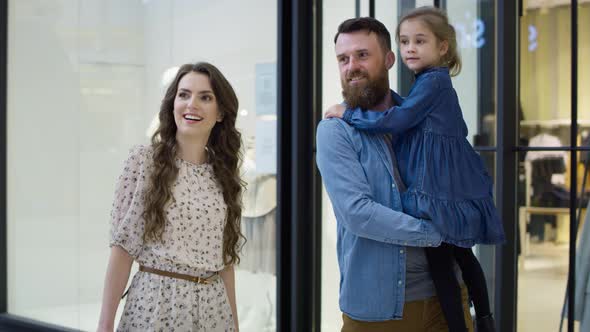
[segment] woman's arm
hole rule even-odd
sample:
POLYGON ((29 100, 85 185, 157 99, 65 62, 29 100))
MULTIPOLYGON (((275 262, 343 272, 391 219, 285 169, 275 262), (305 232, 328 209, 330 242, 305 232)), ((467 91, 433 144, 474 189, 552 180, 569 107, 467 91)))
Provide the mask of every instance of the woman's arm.
POLYGON ((220 276, 224 282, 231 308, 235 326, 237 331, 239 331, 238 317, 237 312, 236 300, 235 287, 235 273, 233 265, 227 265, 224 269, 220 271, 220 276))
POLYGON ((101 310, 98 327, 97 331, 113 331, 116 312, 129 277, 133 259, 124 249, 119 246, 112 246, 107 271, 105 279, 101 310))

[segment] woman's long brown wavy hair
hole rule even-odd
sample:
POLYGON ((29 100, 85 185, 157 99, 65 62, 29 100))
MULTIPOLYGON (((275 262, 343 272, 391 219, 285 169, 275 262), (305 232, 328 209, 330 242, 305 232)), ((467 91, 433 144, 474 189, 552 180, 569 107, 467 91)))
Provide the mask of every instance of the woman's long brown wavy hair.
POLYGON ((238 255, 243 237, 240 227, 240 221, 242 209, 242 191, 244 184, 239 175, 239 167, 242 161, 241 146, 241 135, 235 126, 238 108, 238 99, 231 85, 219 70, 209 63, 201 62, 194 64, 185 64, 180 67, 176 76, 166 91, 159 113, 159 126, 151 139, 153 151, 153 170, 149 179, 149 185, 145 200, 145 210, 143 214, 146 224, 143 236, 144 241, 150 240, 161 241, 166 222, 165 208, 168 202, 173 199, 171 188, 178 174, 178 169, 175 162, 178 149, 176 138, 177 129, 173 113, 174 102, 177 92, 179 82, 185 74, 192 72, 207 75, 217 102, 218 109, 222 116, 222 121, 216 123, 211 132, 207 145, 209 161, 212 164, 216 181, 221 187, 227 210, 223 238, 223 255, 225 264, 238 264, 240 260, 238 255))

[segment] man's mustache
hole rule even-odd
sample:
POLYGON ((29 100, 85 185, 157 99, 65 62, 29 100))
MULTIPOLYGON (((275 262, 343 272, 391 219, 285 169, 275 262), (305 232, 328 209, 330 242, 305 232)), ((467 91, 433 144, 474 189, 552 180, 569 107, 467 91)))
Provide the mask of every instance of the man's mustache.
POLYGON ((351 72, 346 75, 346 80, 348 81, 354 77, 359 77, 364 78, 368 77, 367 73, 364 71, 360 70, 356 70, 352 72, 351 72))

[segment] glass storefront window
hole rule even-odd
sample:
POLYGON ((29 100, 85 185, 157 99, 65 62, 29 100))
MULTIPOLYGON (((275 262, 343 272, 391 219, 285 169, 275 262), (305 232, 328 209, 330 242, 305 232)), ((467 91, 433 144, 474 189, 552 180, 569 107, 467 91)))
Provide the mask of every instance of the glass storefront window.
MULTIPOLYGON (((520 248, 519 253, 517 315, 518 319, 517 331, 558 331, 563 307, 569 267, 570 211, 569 181, 571 153, 564 151, 526 151, 519 159, 523 160, 518 188, 518 215, 520 248)), ((585 220, 585 208, 580 211, 582 220, 585 220)))
POLYGON ((9 1, 8 28, 7 200, 8 313, 80 330, 95 330, 97 323, 108 256, 109 217, 115 183, 130 148, 137 144, 148 144, 163 94, 178 65, 188 62, 207 61, 217 66, 234 86, 240 102, 238 125, 243 137, 245 159, 243 169, 248 186, 244 200, 243 232, 251 240, 244 249, 242 264, 236 270, 238 310, 242 331, 276 331, 275 211, 276 207, 276 60, 277 2, 269 0, 241 2, 145 1, 52 0, 48 1, 9 1))
MULTIPOLYGON (((521 145, 537 144, 536 140, 531 141, 533 137, 545 133, 560 138, 549 146, 570 146, 571 114, 571 7, 554 1, 542 6, 535 2, 529 1, 520 20, 520 75, 521 79, 520 90, 521 101, 520 128, 521 145)), ((590 64, 586 60, 590 55, 589 41, 590 31, 590 3, 581 3, 578 8, 578 145, 582 144, 582 140, 590 131, 590 113, 585 111, 590 109, 590 94, 587 90, 590 76, 585 74, 590 70, 590 64)))
MULTIPOLYGON (((572 137, 572 79, 571 6, 569 2, 547 1, 542 4, 537 1, 524 2, 523 14, 520 20, 520 83, 519 144, 525 148, 548 148, 541 151, 528 151, 519 153, 518 217, 519 226, 520 252, 518 279, 518 331, 554 331, 559 329, 561 321, 569 269, 570 227, 570 204, 576 207, 576 221, 580 222, 578 233, 582 230, 590 185, 584 180, 586 152, 578 153, 577 164, 572 166, 572 153, 564 149, 574 142, 579 146, 589 146, 587 138, 590 131, 590 116, 584 111, 590 107, 590 95, 585 87, 590 77, 586 74, 590 68, 587 59, 590 55, 588 46, 590 5, 587 1, 580 1, 578 8, 578 60, 577 123, 576 142, 571 141, 572 137), (577 169, 576 187, 578 200, 570 203, 572 167, 577 169), (551 151, 562 147, 563 151, 551 151)), ((564 318, 567 322, 567 310, 564 318)), ((575 331, 579 330, 576 322, 575 331)))
POLYGON ((495 66, 494 62, 495 40, 494 1, 448 0, 445 8, 448 14, 450 22, 454 26, 457 36, 457 41, 462 63, 462 69, 460 74, 452 79, 460 101, 464 119, 469 129, 468 140, 475 146, 489 147, 495 145, 496 118, 494 100, 494 85, 495 66))

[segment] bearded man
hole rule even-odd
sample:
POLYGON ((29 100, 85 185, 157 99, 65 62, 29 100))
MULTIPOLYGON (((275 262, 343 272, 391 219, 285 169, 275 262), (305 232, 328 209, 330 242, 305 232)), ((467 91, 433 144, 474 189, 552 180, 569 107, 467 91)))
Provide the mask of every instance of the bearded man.
MULTIPOLYGON (((410 332, 449 331, 439 304, 429 271, 423 247, 439 246, 443 238, 429 221, 415 218, 403 213, 400 196, 406 188, 399 174, 390 135, 358 131, 337 117, 321 121, 317 129, 317 164, 332 203, 337 223, 337 251, 340 274, 340 309, 343 314, 343 332, 406 331, 410 332)), ((402 102, 401 96, 390 90, 388 72, 395 63, 395 56, 391 49, 390 34, 382 23, 372 18, 357 18, 344 21, 339 27, 334 40, 344 99, 347 108, 369 109, 375 111, 383 111, 402 102)), ((460 273, 456 273, 461 283, 460 273)))

